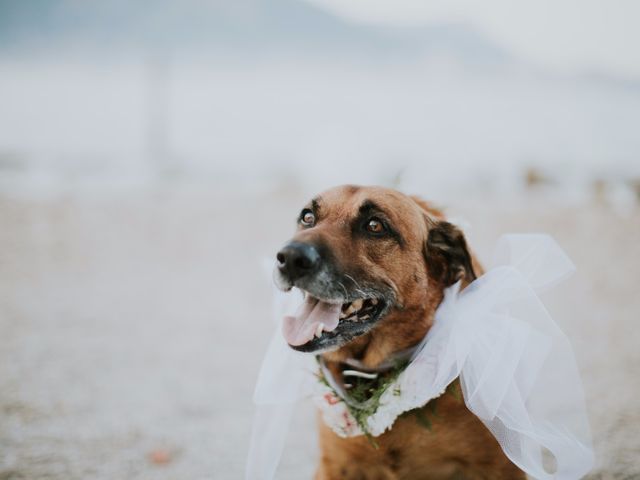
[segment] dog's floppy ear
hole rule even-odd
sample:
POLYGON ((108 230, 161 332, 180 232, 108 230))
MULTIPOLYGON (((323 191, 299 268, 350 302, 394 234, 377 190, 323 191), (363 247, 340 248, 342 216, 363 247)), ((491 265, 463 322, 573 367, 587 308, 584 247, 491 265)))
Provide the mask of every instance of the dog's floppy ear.
POLYGON ((463 234, 460 230, 450 223, 444 221, 444 214, 441 210, 417 196, 411 196, 412 200, 422 209, 428 229, 428 236, 424 249, 424 255, 429 273, 435 279, 440 281, 447 287, 462 279, 469 283, 476 279, 476 275, 473 266, 473 262, 463 234))
POLYGON ((425 247, 425 258, 430 275, 443 283, 446 288, 460 280, 471 282, 476 278, 471 259, 463 233, 456 227, 448 222, 427 218, 428 236, 425 247))

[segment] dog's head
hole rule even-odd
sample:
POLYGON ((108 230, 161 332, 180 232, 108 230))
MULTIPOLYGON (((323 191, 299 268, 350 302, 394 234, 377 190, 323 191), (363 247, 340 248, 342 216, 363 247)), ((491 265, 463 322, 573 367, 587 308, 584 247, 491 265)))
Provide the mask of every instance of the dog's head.
POLYGON ((305 293, 305 302, 295 316, 285 318, 284 327, 285 338, 294 349, 306 352, 343 352, 342 356, 361 355, 363 350, 373 348, 377 356, 383 357, 395 350, 408 347, 420 340, 432 322, 432 316, 445 288, 461 279, 467 283, 475 278, 472 262, 464 237, 456 227, 442 220, 441 214, 420 200, 390 189, 374 187, 340 186, 325 192, 311 200, 299 213, 296 235, 278 252, 274 276, 278 287, 286 291, 295 286, 305 293))

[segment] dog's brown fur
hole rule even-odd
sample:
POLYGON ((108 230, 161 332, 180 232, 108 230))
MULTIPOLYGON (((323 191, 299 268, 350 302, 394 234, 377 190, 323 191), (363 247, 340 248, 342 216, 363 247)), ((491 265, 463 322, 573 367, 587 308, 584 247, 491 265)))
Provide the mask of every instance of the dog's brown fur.
MULTIPOLYGON (((335 351, 323 354, 328 366, 339 375, 340 363, 348 358, 358 359, 367 367, 374 368, 393 353, 414 346, 423 338, 433 322, 435 310, 442 300, 444 288, 460 279, 463 287, 481 273, 481 267, 469 253, 462 233, 445 221, 442 213, 421 200, 389 189, 374 187, 342 186, 323 192, 316 202, 320 205, 320 218, 315 228, 301 229, 293 239, 297 241, 313 241, 319 236, 330 251, 336 264, 358 281, 376 281, 392 287, 396 296, 396 304, 374 329, 335 351), (350 226, 364 201, 372 201, 387 213, 390 221, 401 237, 401 242, 381 239, 374 240, 354 235, 350 226)), ((376 438, 378 449, 364 436, 340 438, 320 420, 320 465, 316 475, 317 480, 351 479, 355 480, 444 479, 525 479, 524 474, 508 460, 493 437, 480 420, 468 410, 459 396, 445 394, 417 412, 410 412, 398 418, 390 430, 376 438), (429 429, 424 426, 425 417, 431 425, 429 429)), ((456 382, 452 388, 460 389, 456 382)))

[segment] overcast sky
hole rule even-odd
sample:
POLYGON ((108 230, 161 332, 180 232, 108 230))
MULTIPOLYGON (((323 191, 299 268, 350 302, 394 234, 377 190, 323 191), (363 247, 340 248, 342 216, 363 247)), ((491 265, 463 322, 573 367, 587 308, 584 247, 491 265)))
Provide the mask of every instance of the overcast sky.
POLYGON ((400 0, 309 0, 316 4, 322 5, 343 16, 359 22, 398 25, 415 24, 427 24, 431 22, 462 22, 470 24, 512 51, 545 66, 567 71, 594 70, 616 75, 640 78, 640 0, 533 0, 519 1, 505 0, 400 0))

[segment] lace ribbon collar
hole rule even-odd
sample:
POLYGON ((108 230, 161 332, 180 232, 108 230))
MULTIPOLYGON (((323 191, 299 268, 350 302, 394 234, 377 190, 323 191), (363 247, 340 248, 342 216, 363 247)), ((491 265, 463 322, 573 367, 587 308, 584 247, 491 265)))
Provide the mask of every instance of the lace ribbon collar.
MULTIPOLYGON (((342 437, 366 434, 378 436, 393 425, 396 418, 404 412, 424 405, 441 394, 458 376, 466 407, 480 419, 496 438, 504 452, 518 467, 535 479, 578 479, 591 470, 594 461, 582 386, 570 343, 543 306, 537 294, 561 281, 574 270, 573 264, 551 237, 544 235, 504 235, 498 242, 491 268, 462 291, 455 285, 446 290, 444 299, 436 312, 434 323, 407 365, 380 394, 374 409, 369 409, 367 418, 355 418, 346 401, 350 396, 335 395, 338 385, 317 381, 323 370, 310 355, 301 354, 288 348, 277 327, 260 370, 254 397, 257 408, 250 445, 246 476, 248 480, 273 478, 282 453, 292 414, 292 405, 302 398, 311 396, 322 411, 324 422, 342 437), (543 450, 555 457, 556 470, 550 473, 543 465, 543 450)), ((285 311, 292 309, 291 296, 275 291, 274 314, 279 323, 285 311)), ((351 367, 367 372, 356 361, 351 367)))

